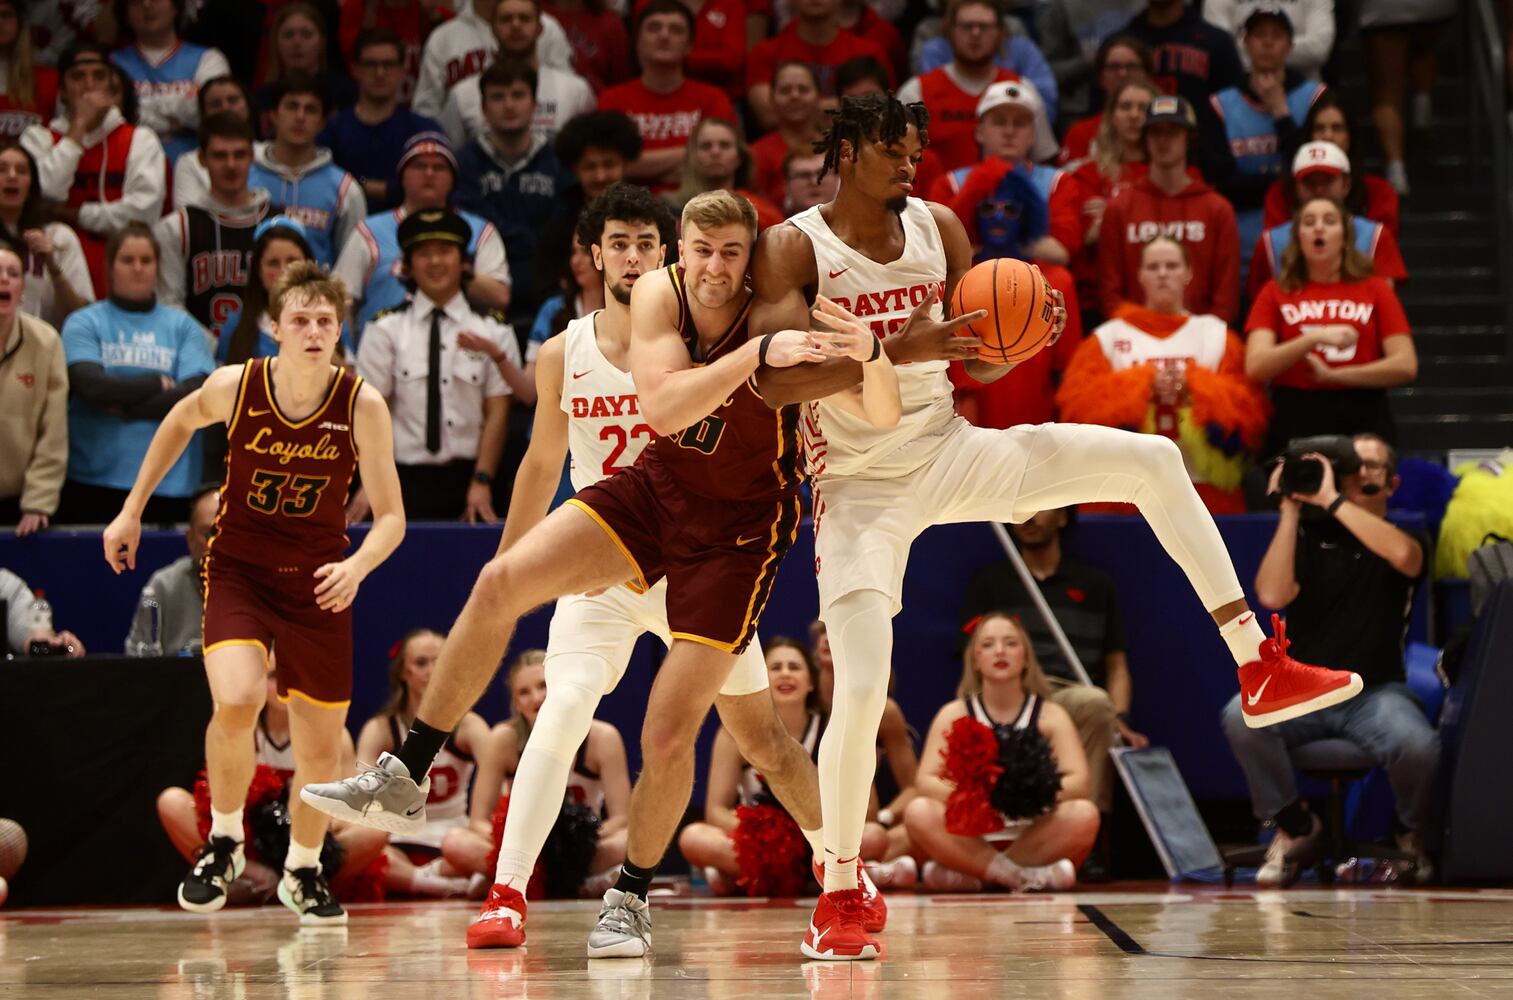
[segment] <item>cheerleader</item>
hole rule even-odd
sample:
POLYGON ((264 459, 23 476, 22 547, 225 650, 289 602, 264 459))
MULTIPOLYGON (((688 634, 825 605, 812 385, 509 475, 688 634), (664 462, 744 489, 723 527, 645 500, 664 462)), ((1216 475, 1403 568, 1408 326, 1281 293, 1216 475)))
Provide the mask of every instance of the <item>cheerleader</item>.
MULTIPOLYGON (((794 821, 780 807, 762 775, 743 760, 733 738, 722 728, 715 737, 706 785, 705 821, 686 825, 679 837, 679 848, 692 868, 703 871, 714 895, 730 895, 739 888, 751 895, 788 896, 807 889, 810 852, 794 821)), ((770 688, 780 722, 814 759, 827 718, 820 699, 819 672, 810 650, 796 639, 776 636, 764 645, 770 688)), ((867 866, 876 885, 912 885, 918 875, 913 859, 906 856, 893 864, 867 866)), ((889 848, 887 831, 877 822, 866 824, 860 856, 865 860, 882 859, 889 848)))
POLYGON ((1142 248, 1138 277, 1146 305, 1124 304, 1079 345, 1057 395, 1061 420, 1105 425, 1166 436, 1178 444, 1197 491, 1211 513, 1242 513, 1246 509, 1240 483, 1265 434, 1268 406, 1263 392, 1245 375, 1245 347, 1218 316, 1192 316, 1182 305, 1192 274, 1185 245, 1161 235, 1142 248))
POLYGON ((1020 622, 1003 612, 989 612, 973 623, 958 698, 941 708, 930 726, 917 783, 918 796, 906 809, 905 819, 912 842, 929 858, 923 870, 924 885, 935 891, 979 891, 986 882, 1021 891, 1064 890, 1075 884, 1075 872, 1096 841, 1100 819, 1096 806, 1088 798, 1088 766, 1072 719, 1050 699, 1051 690, 1020 622))
MULTIPOLYGON (((624 861, 631 787, 623 738, 616 728, 607 722, 594 719, 587 738, 577 752, 569 774, 563 812, 545 844, 527 897, 580 895, 598 898, 612 885, 618 866, 624 861)), ((533 649, 522 652, 508 669, 507 680, 512 715, 488 733, 490 768, 480 768, 469 824, 450 831, 443 845, 443 855, 451 866, 464 872, 491 875, 495 870, 511 782, 546 696, 545 650, 533 649)))
MULTIPOLYGON (((489 730, 482 717, 469 711, 442 749, 430 774, 431 785, 426 805, 426 825, 419 834, 390 836, 386 852, 388 859, 387 887, 392 891, 405 894, 444 897, 465 895, 469 887, 468 873, 451 866, 442 855, 442 844, 447 833, 468 823, 469 790, 477 764, 474 758, 487 759, 489 730)), ((383 709, 363 726, 358 738, 358 758, 367 761, 377 760, 381 752, 397 753, 412 724, 445 636, 428 629, 415 629, 406 634, 391 651, 389 700, 383 709)))

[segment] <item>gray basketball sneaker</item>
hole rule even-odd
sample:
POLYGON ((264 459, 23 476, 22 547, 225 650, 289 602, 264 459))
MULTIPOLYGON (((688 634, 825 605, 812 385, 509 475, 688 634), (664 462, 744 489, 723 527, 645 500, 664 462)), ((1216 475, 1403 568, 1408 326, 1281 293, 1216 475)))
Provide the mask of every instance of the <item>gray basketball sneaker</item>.
POLYGON ((360 774, 336 782, 305 785, 301 791, 301 798, 306 804, 334 818, 393 833, 412 834, 420 832, 426 824, 425 805, 430 787, 429 777, 417 785, 412 779, 406 767, 397 757, 385 752, 380 755, 376 766, 363 764, 360 774))
POLYGON ((608 958, 633 958, 645 956, 651 949, 651 924, 649 904, 634 894, 611 888, 605 893, 597 925, 589 936, 587 944, 587 957, 591 959, 608 958))

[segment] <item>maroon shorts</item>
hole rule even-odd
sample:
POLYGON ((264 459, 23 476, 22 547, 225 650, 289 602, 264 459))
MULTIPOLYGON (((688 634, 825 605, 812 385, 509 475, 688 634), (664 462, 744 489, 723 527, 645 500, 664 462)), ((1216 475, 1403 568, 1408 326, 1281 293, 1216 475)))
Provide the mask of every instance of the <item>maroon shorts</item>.
POLYGON ((801 513, 797 494, 756 501, 710 499, 687 491, 657 463, 644 460, 578 492, 569 502, 585 511, 606 531, 636 569, 632 588, 643 592, 664 577, 668 580, 666 604, 668 624, 672 637, 690 640, 731 652, 742 652, 754 636, 782 559, 795 540, 801 513))
POLYGON ((313 566, 290 571, 275 570, 216 555, 213 548, 207 561, 203 625, 204 652, 208 654, 217 647, 242 644, 260 646, 266 655, 270 650, 276 654, 277 689, 283 701, 295 694, 322 706, 341 707, 350 703, 352 687, 352 625, 351 608, 335 613, 318 608, 314 592, 317 582, 313 566))

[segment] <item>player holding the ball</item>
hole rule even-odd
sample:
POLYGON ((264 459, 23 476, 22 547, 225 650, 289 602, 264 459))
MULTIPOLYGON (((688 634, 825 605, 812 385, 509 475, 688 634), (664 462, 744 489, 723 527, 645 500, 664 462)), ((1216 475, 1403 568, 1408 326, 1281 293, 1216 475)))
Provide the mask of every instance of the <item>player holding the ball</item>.
POLYGON ((1285 638, 1267 639, 1248 606, 1219 534, 1190 481, 1176 444, 1163 437, 1089 425, 1047 424, 999 430, 976 428, 954 413, 947 363, 962 357, 972 378, 991 383, 1056 338, 1066 319, 1059 294, 1048 289, 1034 266, 1003 259, 978 265, 959 299, 953 296, 971 268, 971 247, 960 221, 947 207, 910 198, 917 164, 928 141, 928 115, 922 104, 903 105, 889 94, 844 98, 827 134, 825 168, 841 177, 836 198, 763 233, 754 257, 752 335, 761 336, 803 325, 816 295, 831 299, 870 324, 896 368, 904 412, 891 428, 867 424, 832 399, 862 381, 862 365, 845 357, 757 371, 757 384, 770 407, 804 403, 803 428, 813 486, 816 560, 821 608, 835 660, 835 698, 819 758, 825 856, 824 889, 801 949, 810 959, 875 959, 879 945, 864 925, 876 926, 880 902, 858 888, 857 858, 876 761, 875 739, 886 698, 892 642, 891 618, 901 607, 902 578, 913 539, 931 524, 984 520, 1021 522, 1041 510, 1099 501, 1134 503, 1192 584, 1238 663, 1246 723, 1263 727, 1344 701, 1362 689, 1358 675, 1301 664, 1286 655, 1285 638), (958 315, 945 319, 943 301, 950 301, 958 315))

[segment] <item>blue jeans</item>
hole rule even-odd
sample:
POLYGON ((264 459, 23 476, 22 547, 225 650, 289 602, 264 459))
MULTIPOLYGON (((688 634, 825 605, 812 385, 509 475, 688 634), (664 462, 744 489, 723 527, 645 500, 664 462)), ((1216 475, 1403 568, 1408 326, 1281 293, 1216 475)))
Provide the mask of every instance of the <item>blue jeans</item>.
POLYGON ((1297 798, 1295 775, 1287 748, 1336 737, 1355 743, 1386 770, 1394 793, 1399 821, 1409 830, 1422 831, 1427 821, 1440 754, 1439 737, 1405 684, 1391 683, 1369 687, 1350 701, 1260 730, 1244 725, 1238 694, 1227 704, 1222 713, 1222 727, 1247 780, 1256 817, 1266 822, 1297 798))

